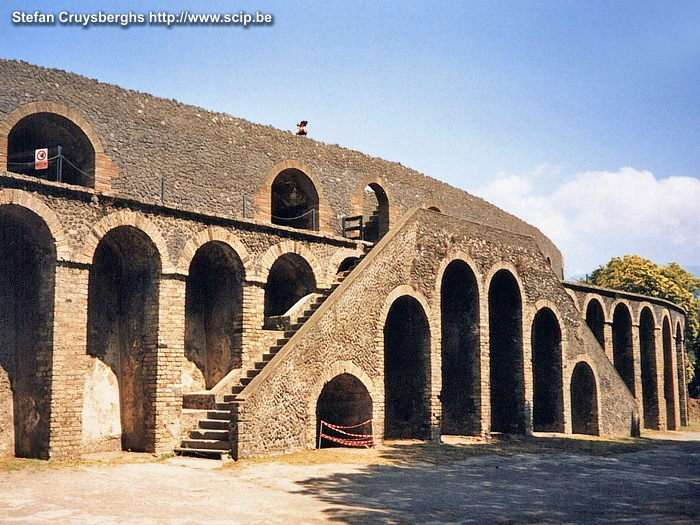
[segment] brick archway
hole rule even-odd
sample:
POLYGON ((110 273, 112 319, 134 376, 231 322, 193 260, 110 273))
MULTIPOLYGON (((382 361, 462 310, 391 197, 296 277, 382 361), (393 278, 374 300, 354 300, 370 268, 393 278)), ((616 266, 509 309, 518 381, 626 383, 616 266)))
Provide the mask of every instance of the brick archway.
POLYGON ((0 206, 5 205, 14 205, 28 209, 42 219, 53 237, 57 260, 62 261, 66 261, 70 260, 70 251, 65 233, 62 225, 56 213, 41 200, 35 196, 25 191, 13 189, 0 190, 0 206))
POLYGON ((253 271, 252 259, 246 247, 239 238, 227 230, 217 227, 209 227, 198 232, 189 239, 182 250, 176 266, 176 270, 179 274, 188 275, 190 264, 198 249, 205 244, 212 241, 221 242, 232 248, 239 258, 245 271, 246 276, 253 271))
POLYGON ((90 123, 78 112, 66 106, 53 102, 40 101, 26 104, 14 109, 0 124, 0 165, 4 168, 7 164, 8 137, 14 126, 26 117, 39 113, 50 113, 66 118, 78 127, 86 136, 94 149, 95 157, 94 189, 98 191, 111 191, 111 181, 119 176, 119 169, 106 152, 98 135, 90 123))
POLYGON ((329 287, 328 276, 319 262, 312 252, 302 243, 288 240, 272 246, 263 255, 255 266, 254 276, 256 281, 263 283, 267 282, 270 270, 279 257, 287 253, 293 253, 300 256, 311 266, 316 280, 319 287, 329 287))

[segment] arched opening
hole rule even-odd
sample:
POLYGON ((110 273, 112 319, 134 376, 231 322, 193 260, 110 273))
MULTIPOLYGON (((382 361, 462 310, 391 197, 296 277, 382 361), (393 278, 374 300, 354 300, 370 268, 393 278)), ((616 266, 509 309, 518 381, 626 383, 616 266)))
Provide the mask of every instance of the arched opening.
POLYGON ((586 311, 586 322, 603 349, 605 349, 604 331, 605 321, 604 311, 600 302, 596 299, 591 299, 588 304, 586 311))
POLYGON ((480 433, 480 347, 479 324, 479 300, 476 278, 470 267, 462 261, 457 260, 450 263, 443 274, 441 285, 442 369, 442 389, 440 397, 442 405, 441 432, 445 434, 472 435, 480 433))
POLYGON ((669 320, 667 316, 664 320, 662 329, 664 368, 664 396, 666 405, 667 423, 668 430, 675 430, 678 428, 675 415, 676 411, 676 393, 673 382, 674 378, 673 361, 673 347, 671 337, 671 328, 669 320))
POLYGON ((385 191, 378 183, 370 183, 364 190, 363 200, 364 234, 364 240, 375 242, 379 240, 385 235, 389 228, 389 202, 385 191))
POLYGON ((644 428, 655 429, 659 428, 658 384, 657 377, 656 357, 655 326, 653 316, 649 308, 644 308, 641 313, 639 331, 641 359, 641 371, 642 393, 644 420, 644 428))
POLYGON ((343 278, 347 276, 354 267, 358 264, 360 259, 357 257, 348 257, 342 261, 338 268, 336 272, 336 278, 343 278))
MULTIPOLYGON (((676 369, 677 373, 677 379, 679 399, 680 425, 688 425, 688 417, 686 400, 687 390, 687 386, 685 383, 685 378, 683 366, 679 365, 676 369)), ((678 322, 676 328, 675 343, 676 358, 678 363, 684 363, 683 358, 684 354, 681 324, 678 322)))
POLYGON ((155 438, 155 388, 157 361, 158 308, 160 261, 158 250, 145 233, 131 226, 120 226, 107 233, 96 248, 89 276, 88 307, 88 331, 87 352, 94 359, 86 382, 83 415, 83 440, 97 443, 120 438, 122 450, 153 451, 155 438))
POLYGON ((426 209, 433 211, 441 213, 441 209, 436 206, 430 206, 426 209))
POLYGON ((183 387, 190 391, 213 388, 230 370, 241 366, 242 298, 242 284, 244 272, 240 259, 230 246, 219 242, 209 242, 200 247, 191 262, 186 285, 185 330, 185 357, 196 369, 185 373, 190 377, 183 378, 183 387))
POLYGON ((275 179, 271 187, 271 223, 300 229, 319 230, 319 200, 318 193, 311 179, 301 171, 296 169, 288 169, 281 172, 275 179))
POLYGON ((44 221, 26 208, 14 205, 2 205, 0 209, 0 455, 13 455, 21 457, 48 458, 49 441, 50 399, 53 329, 53 312, 56 256, 53 238, 44 221))
POLYGON ((499 270, 492 279, 489 290, 489 333, 491 400, 491 430, 495 432, 516 433, 524 433, 526 428, 523 357, 522 332, 522 309, 519 287, 513 275, 508 270, 499 270))
POLYGON ((616 369, 627 386, 632 395, 636 397, 634 378, 632 330, 631 317, 628 308, 620 302, 614 310, 612 332, 613 330, 613 361, 616 369))
POLYGON ((9 171, 49 180, 90 187, 94 187, 95 151, 88 137, 75 123, 60 115, 42 112, 29 115, 17 122, 8 135, 8 154, 7 167, 9 171), (48 168, 39 170, 35 164, 35 150, 48 148, 48 168))
MULTIPOLYGON (((317 401, 316 414, 316 436, 319 436, 321 421, 335 426, 356 427, 346 430, 353 434, 372 434, 372 424, 356 426, 372 419, 372 399, 364 384, 355 376, 344 372, 325 384, 317 401)), ((348 438, 348 436, 329 427, 324 426, 323 433, 339 439, 348 438)), ((325 448, 339 445, 337 441, 318 437, 317 446, 325 448)))
POLYGON ((284 315, 297 301, 316 290, 316 280, 311 267, 303 257, 293 253, 286 253, 279 257, 271 267, 265 288, 265 300, 264 311, 265 317, 278 316, 284 315))
POLYGON ((532 357, 534 396, 533 403, 533 427, 535 431, 552 432, 563 432, 564 428, 563 413, 563 398, 561 332, 560 325, 554 312, 548 308, 543 308, 536 313, 532 328, 532 357))
POLYGON ((417 300, 409 296, 402 296, 393 303, 389 311, 384 328, 385 403, 385 437, 403 439, 428 439, 430 435, 429 414, 430 335, 428 322, 424 310, 417 300))
POLYGON ((572 421, 572 432, 578 434, 599 435, 598 422, 598 412, 596 383, 594 375, 592 370, 588 364, 584 362, 579 362, 574 369, 571 380, 571 399, 572 421))

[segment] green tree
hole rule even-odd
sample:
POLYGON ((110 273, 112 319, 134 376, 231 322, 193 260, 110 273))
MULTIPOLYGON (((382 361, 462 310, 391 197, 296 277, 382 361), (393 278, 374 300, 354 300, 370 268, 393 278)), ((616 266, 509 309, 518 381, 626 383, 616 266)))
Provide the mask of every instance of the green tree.
POLYGON ((665 266, 659 266, 637 255, 628 255, 621 258, 617 257, 610 260, 607 264, 596 269, 583 281, 593 285, 656 297, 673 302, 686 310, 687 315, 685 345, 686 355, 686 371, 690 394, 696 398, 700 393, 700 337, 700 280, 676 263, 671 263, 665 266))

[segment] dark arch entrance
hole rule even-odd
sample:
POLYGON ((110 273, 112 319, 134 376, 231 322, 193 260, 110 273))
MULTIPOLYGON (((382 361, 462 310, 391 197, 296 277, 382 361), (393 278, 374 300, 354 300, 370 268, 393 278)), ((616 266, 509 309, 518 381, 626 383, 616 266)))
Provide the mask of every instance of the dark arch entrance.
POLYGON ((186 286, 185 331, 185 357, 196 365, 204 380, 204 385, 196 385, 200 388, 210 389, 220 381, 230 370, 241 366, 242 296, 243 266, 235 251, 228 245, 218 242, 209 242, 199 248, 190 265, 186 286))
POLYGON ((532 327, 532 357, 534 390, 533 411, 533 427, 535 431, 554 432, 563 432, 564 428, 563 413, 563 397, 561 347, 561 330, 556 316, 553 311, 548 308, 543 308, 536 314, 532 327))
POLYGON ((571 400, 572 422, 572 432, 578 434, 599 435, 598 422, 598 413, 596 383, 594 375, 592 370, 588 364, 584 362, 579 362, 574 369, 571 380, 571 400))
POLYGON ((659 429, 659 417, 658 388, 656 358, 655 326, 653 316, 649 308, 644 308, 641 313, 639 331, 641 359, 641 373, 644 421, 644 428, 655 429, 659 429))
POLYGON ((627 307, 622 303, 617 305, 614 311, 612 331, 613 331, 613 356, 614 366, 627 386, 632 395, 636 397, 634 377, 632 330, 631 316, 627 307))
POLYGON ((52 363, 53 313, 56 255, 53 237, 43 220, 25 208, 13 205, 2 205, 0 209, 0 430, 0 453, 8 453, 20 457, 48 458, 49 444, 50 398, 50 381, 52 363))
POLYGON ((264 309, 265 317, 284 315, 298 300, 307 295, 316 291, 316 280, 311 267, 303 257, 293 253, 286 253, 278 258, 270 269, 265 289, 265 304, 264 309))
MULTIPOLYGON (((316 436, 319 436, 320 421, 341 426, 353 426, 372 419, 372 399, 364 384, 355 376, 347 373, 343 373, 335 377, 324 386, 317 402, 316 415, 316 436)), ((352 430, 351 432, 357 434, 372 434, 372 428, 371 423, 352 430)), ((317 442, 317 446, 330 447, 338 444, 325 439, 321 443, 317 442)), ((324 433, 328 432, 333 435, 332 430, 324 429, 324 433)), ((338 434, 341 439, 344 434, 338 434)))
POLYGON ((10 171, 49 180, 90 187, 94 187, 95 154, 93 146, 86 134, 75 124, 65 117, 52 113, 36 113, 25 117, 15 124, 8 136, 8 154, 7 169, 10 171), (35 149, 49 148, 49 169, 35 169, 34 159, 35 149))
POLYGON ((281 172, 274 180, 271 189, 271 223, 299 229, 319 230, 319 200, 318 193, 311 179, 301 171, 296 169, 288 169, 281 172))
POLYGON ((595 299, 591 299, 588 304, 586 311, 586 322, 598 341, 601 347, 605 349, 604 331, 605 321, 604 311, 600 302, 595 299))
POLYGON ((393 303, 389 311, 384 328, 385 403, 385 437, 404 439, 428 439, 430 435, 429 421, 430 355, 430 341, 429 326, 424 310, 417 300, 409 296, 402 296, 393 303))
POLYGON ((155 434, 155 382, 158 324, 158 302, 160 267, 160 260, 158 252, 151 240, 142 231, 130 226, 120 226, 107 233, 97 246, 90 271, 88 299, 88 354, 102 361, 113 371, 118 383, 122 450, 153 451, 155 434))
POLYGON ((450 263, 443 274, 441 285, 441 316, 442 338, 441 342, 442 360, 442 389, 440 398, 442 406, 441 433, 446 434, 457 434, 468 435, 479 434, 481 429, 480 420, 481 405, 480 398, 480 347, 479 324, 479 299, 476 279, 472 270, 465 262, 457 260, 450 263))
POLYGON ((378 183, 371 183, 364 189, 363 202, 364 230, 364 240, 375 242, 379 240, 385 235, 389 228, 389 205, 388 198, 384 189, 378 183))
POLYGON ((499 270, 492 279, 489 290, 489 334, 491 394, 491 430, 495 432, 524 433, 526 429, 524 406, 525 401, 522 336, 522 309, 519 288, 514 276, 508 270, 499 270))
POLYGON ((662 324, 664 380, 664 396, 666 405, 667 427, 670 430, 676 430, 677 426, 675 412, 676 414, 676 393, 673 382, 674 377, 673 362, 673 348, 670 322, 667 316, 662 324))

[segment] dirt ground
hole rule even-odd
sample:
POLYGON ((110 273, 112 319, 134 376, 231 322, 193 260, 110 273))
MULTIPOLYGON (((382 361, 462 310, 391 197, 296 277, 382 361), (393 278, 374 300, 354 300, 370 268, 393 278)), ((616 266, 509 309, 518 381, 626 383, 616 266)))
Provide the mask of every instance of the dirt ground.
POLYGON ((510 523, 700 523, 700 432, 665 433, 650 433, 640 438, 614 441, 540 436, 531 438, 485 442, 453 439, 451 444, 433 445, 416 443, 390 444, 374 450, 327 450, 302 453, 273 460, 257 460, 224 465, 214 460, 174 458, 157 461, 147 456, 124 455, 114 458, 87 458, 75 464, 17 461, 0 464, 0 523, 102 524, 295 523, 510 523))

